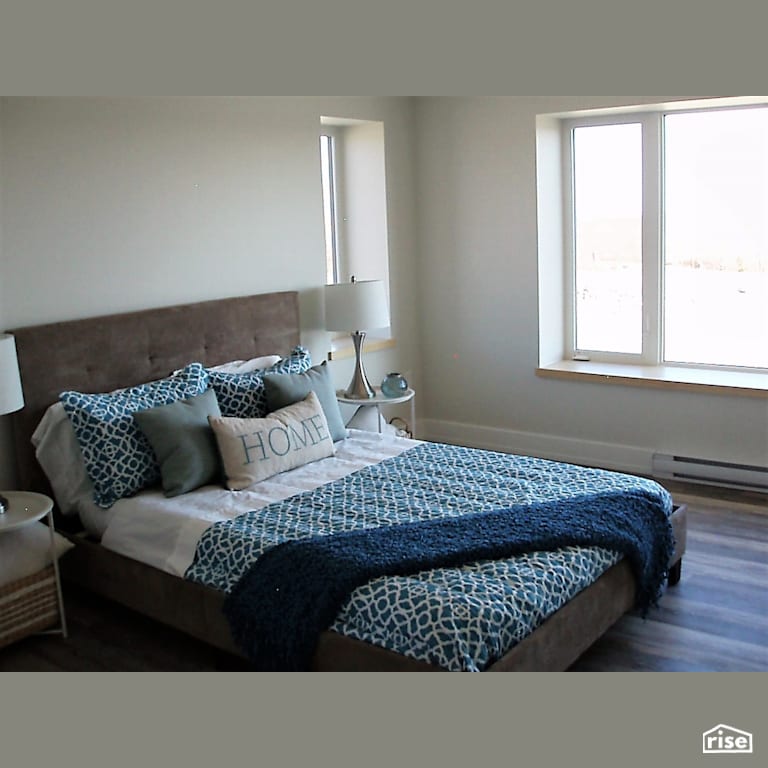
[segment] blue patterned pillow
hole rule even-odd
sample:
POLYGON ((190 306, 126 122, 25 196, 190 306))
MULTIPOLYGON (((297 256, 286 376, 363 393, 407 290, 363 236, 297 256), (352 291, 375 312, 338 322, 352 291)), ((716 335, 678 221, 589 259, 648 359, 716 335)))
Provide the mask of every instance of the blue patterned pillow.
POLYGON ((200 363, 190 363, 178 375, 106 394, 88 394, 72 391, 61 392, 60 399, 73 426, 88 474, 94 486, 94 500, 100 507, 109 508, 116 501, 160 481, 160 469, 151 445, 132 417, 133 413, 202 394, 209 386, 207 369, 200 363))
POLYGON ((231 373, 209 369, 208 373, 211 385, 215 391, 222 417, 253 418, 263 418, 267 413, 266 395, 263 378, 265 374, 289 374, 302 373, 311 369, 311 355, 306 348, 297 345, 288 357, 282 359, 270 367, 245 373, 231 373))

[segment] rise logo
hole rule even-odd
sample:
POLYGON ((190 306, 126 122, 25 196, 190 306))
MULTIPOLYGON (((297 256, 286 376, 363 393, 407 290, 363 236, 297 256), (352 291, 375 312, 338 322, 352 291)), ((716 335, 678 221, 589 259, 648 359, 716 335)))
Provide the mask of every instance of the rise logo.
POLYGON ((703 754, 753 754, 753 734, 740 730, 724 724, 720 724, 703 733, 703 754))

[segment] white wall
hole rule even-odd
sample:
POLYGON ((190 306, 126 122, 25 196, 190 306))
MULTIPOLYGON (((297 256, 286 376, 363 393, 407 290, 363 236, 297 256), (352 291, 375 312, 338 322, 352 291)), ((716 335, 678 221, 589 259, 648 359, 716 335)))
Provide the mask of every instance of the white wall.
MULTIPOLYGON (((369 354, 366 365, 372 380, 380 380, 388 370, 403 369, 415 376, 416 347, 414 286, 413 139, 412 100, 393 98, 218 97, 214 98, 148 99, 3 98, 0 102, 0 177, 2 192, 0 228, 0 329, 236 295, 291 289, 300 290, 302 339, 318 362, 325 356, 327 335, 318 329, 322 323, 320 288, 325 281, 323 231, 318 139, 321 114, 382 121, 385 125, 393 323, 400 340, 396 349, 369 354)), ((8 417, 0 417, 0 487, 12 484, 8 417)), ((346 385, 352 370, 351 360, 332 363, 339 386, 346 385)))
POLYGON ((762 465, 768 464, 768 399, 675 392, 536 378, 538 356, 536 145, 536 115, 587 108, 667 100, 658 98, 519 97, 515 98, 435 98, 420 100, 417 112, 417 181, 421 332, 423 363, 420 397, 421 423, 428 436, 574 460, 592 461, 633 471, 650 472, 650 452, 659 451, 762 465))
MULTIPOLYGON (((325 335, 316 330, 320 322, 319 286, 324 282, 322 216, 317 137, 321 115, 384 121, 393 331, 397 349, 368 354, 366 365, 372 380, 398 369, 416 386, 419 423, 430 436, 646 471, 652 449, 757 464, 768 462, 768 401, 536 379, 538 343, 535 115, 622 103, 635 99, 564 98, 256 98, 174 99, 0 99, 0 328, 264 291, 299 289, 305 341, 319 360, 325 351, 325 335)), ((0 486, 13 487, 7 417, 0 417, 0 486)), ((352 360, 332 363, 338 386, 349 383, 352 360)))
POLYGON ((376 121, 348 126, 344 128, 345 204, 344 208, 346 256, 346 271, 342 272, 341 278, 344 282, 354 275, 361 280, 379 279, 388 284, 388 247, 385 191, 386 187, 385 168, 385 143, 384 126, 376 121))

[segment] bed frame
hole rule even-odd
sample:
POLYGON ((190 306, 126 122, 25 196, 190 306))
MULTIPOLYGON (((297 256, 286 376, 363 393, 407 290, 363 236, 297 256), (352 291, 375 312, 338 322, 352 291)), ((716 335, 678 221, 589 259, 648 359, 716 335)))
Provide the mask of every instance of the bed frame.
MULTIPOLYGON (((233 360, 271 354, 286 354, 301 340, 297 292, 280 292, 216 300, 14 329, 25 404, 13 419, 20 488, 51 494, 50 486, 36 459, 29 438, 48 407, 66 389, 90 392, 103 392, 160 378, 194 360, 210 366, 233 360)), ((108 550, 71 526, 71 518, 57 517, 57 526, 78 545, 62 561, 62 577, 224 650, 243 656, 232 640, 221 609, 224 593, 186 581, 108 550)), ((502 658, 489 667, 489 671, 564 671, 623 615, 633 607, 635 581, 624 559, 581 592, 502 658)), ((436 667, 328 630, 321 636, 312 668, 317 671, 442 671, 436 667)), ((685 549, 685 507, 677 507, 672 518, 676 541, 669 579, 670 585, 679 579, 681 558, 685 549)))

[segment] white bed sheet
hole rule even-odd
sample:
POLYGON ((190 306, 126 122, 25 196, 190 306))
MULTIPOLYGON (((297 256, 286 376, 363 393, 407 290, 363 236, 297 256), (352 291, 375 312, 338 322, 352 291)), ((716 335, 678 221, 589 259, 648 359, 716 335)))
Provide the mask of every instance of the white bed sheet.
POLYGON ((109 524, 114 514, 114 507, 107 509, 98 506, 92 501, 84 500, 80 500, 77 505, 77 511, 80 521, 87 532, 93 537, 97 539, 101 539, 109 524))
POLYGON ((208 527, 215 523, 315 488, 402 452, 418 444, 416 440, 360 430, 349 430, 349 437, 336 443, 336 454, 273 477, 242 491, 231 491, 219 486, 207 486, 177 497, 166 498, 160 490, 144 491, 131 498, 117 501, 105 516, 91 523, 101 528, 101 545, 113 551, 178 576, 183 576, 193 559, 198 539, 208 527))

